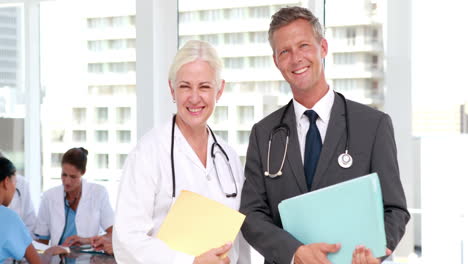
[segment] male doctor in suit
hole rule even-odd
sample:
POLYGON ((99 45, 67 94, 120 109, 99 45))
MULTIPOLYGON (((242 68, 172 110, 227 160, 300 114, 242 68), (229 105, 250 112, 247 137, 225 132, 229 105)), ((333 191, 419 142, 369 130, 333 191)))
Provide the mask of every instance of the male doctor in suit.
MULTIPOLYGON (((386 114, 347 99, 347 107, 349 122, 349 135, 346 132, 345 111, 344 99, 330 89, 325 78, 323 61, 329 48, 318 20, 309 10, 299 7, 288 7, 280 10, 272 18, 269 31, 269 38, 275 64, 291 87, 293 99, 289 106, 282 107, 259 122, 252 128, 247 155, 245 173, 246 181, 243 188, 240 211, 247 215, 241 230, 247 241, 265 257, 265 263, 287 264, 292 263, 330 263, 326 254, 339 251, 340 245, 321 243, 304 245, 283 229, 278 210, 278 203, 285 199, 374 172, 378 172, 383 196, 385 229, 387 240, 387 256, 396 247, 405 231, 405 226, 410 217, 406 207, 405 197, 399 176, 395 139, 390 117, 386 114), (289 126, 290 132, 286 158, 282 171, 282 175, 275 177, 266 176, 270 132, 282 122, 289 126), (345 141, 349 137, 349 152, 354 160, 350 168, 342 168, 336 160, 345 151, 345 141), (284 112, 284 120, 280 120, 284 112)), ((270 154, 269 173, 274 175, 280 168, 284 153, 286 138, 285 130, 278 130, 273 137, 270 154)), ((377 258, 363 245, 356 248, 353 255, 353 264, 369 264, 380 263, 381 259, 377 258)))

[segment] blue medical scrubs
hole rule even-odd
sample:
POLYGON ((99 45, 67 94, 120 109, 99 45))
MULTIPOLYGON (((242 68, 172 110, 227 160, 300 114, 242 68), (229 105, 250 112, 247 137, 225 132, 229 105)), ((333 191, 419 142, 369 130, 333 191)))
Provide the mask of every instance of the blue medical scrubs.
POLYGON ((12 210, 0 204, 0 220, 1 218, 0 227, 0 263, 2 263, 8 258, 12 258, 17 260, 21 260, 25 255, 26 250, 28 246, 32 243, 32 239, 30 235, 29 231, 23 222, 17 214, 12 210))

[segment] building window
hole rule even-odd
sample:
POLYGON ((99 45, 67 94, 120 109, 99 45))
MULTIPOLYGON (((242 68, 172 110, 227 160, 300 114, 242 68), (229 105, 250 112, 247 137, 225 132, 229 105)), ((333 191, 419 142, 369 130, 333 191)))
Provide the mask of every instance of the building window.
POLYGON ((356 43, 356 28, 354 27, 349 27, 347 28, 346 29, 346 34, 347 44, 351 46, 354 46, 356 43))
POLYGON ((54 168, 59 168, 61 167, 61 163, 63 155, 63 153, 51 153, 51 167, 54 168))
POLYGON ((95 110, 95 114, 96 122, 100 124, 105 123, 108 121, 108 108, 104 107, 97 107, 95 110))
POLYGON ((201 35, 200 38, 202 40, 208 42, 213 45, 218 45, 219 43, 219 36, 216 34, 211 34, 207 35, 201 35))
POLYGON ((250 18, 259 19, 268 19, 270 16, 270 10, 269 6, 263 6, 259 7, 250 7, 249 10, 249 14, 250 18))
POLYGON ((86 140, 86 131, 84 130, 74 130, 72 133, 72 138, 73 142, 85 142, 86 140))
POLYGON ((356 62, 356 54, 354 53, 334 53, 333 56, 333 60, 334 64, 341 65, 346 65, 355 64, 356 62))
POLYGON ((118 130, 117 133, 117 141, 120 143, 130 143, 131 141, 131 131, 125 130, 118 130))
POLYGON ((63 130, 54 130, 52 131, 51 132, 51 138, 52 142, 57 143, 63 142, 64 138, 65 131, 63 130))
POLYGON ((371 65, 372 69, 378 69, 379 62, 378 55, 372 55, 371 60, 371 65))
POLYGON ((78 124, 82 124, 86 122, 86 108, 74 108, 72 109, 73 121, 78 124))
POLYGON ((116 158, 117 162, 117 169, 123 169, 127 156, 127 154, 117 154, 116 158))
POLYGON ((118 62, 116 63, 108 63, 108 72, 115 73, 122 73, 135 72, 136 70, 136 63, 134 62, 118 62))
POLYGON ((260 31, 262 32, 250 32, 249 35, 249 39, 250 43, 267 43, 268 41, 268 33, 264 31, 260 31))
POLYGON ((91 73, 103 73, 104 70, 103 63, 88 63, 88 72, 91 73))
POLYGON ((226 106, 217 106, 213 115, 213 122, 217 124, 219 124, 227 121, 228 119, 228 107, 226 106))
POLYGON ((109 159, 108 154, 96 154, 95 156, 96 168, 101 169, 108 169, 109 167, 109 159))
POLYGON ((99 130, 95 131, 95 141, 99 143, 104 143, 108 142, 108 131, 104 130, 99 130))
POLYGON ((224 36, 224 44, 227 45, 239 45, 244 43, 244 33, 225 33, 224 36))
POLYGON ((244 58, 242 57, 230 57, 222 59, 224 60, 224 64, 227 69, 243 69, 244 67, 244 58))
POLYGON ((237 138, 238 144, 242 145, 247 144, 248 144, 250 135, 250 131, 237 131, 237 138))
POLYGON ((253 57, 249 57, 249 67, 252 68, 268 68, 272 67, 272 60, 270 56, 257 56, 253 57))
POLYGON ((125 124, 129 122, 131 119, 131 108, 129 107, 120 107, 116 108, 116 119, 117 123, 121 124, 125 124))
POLYGON ((254 121, 254 106, 237 106, 238 119, 240 124, 249 124, 254 121))
POLYGON ((214 134, 217 136, 221 138, 225 141, 227 142, 228 140, 228 131, 224 130, 217 130, 212 132, 216 133, 214 134))

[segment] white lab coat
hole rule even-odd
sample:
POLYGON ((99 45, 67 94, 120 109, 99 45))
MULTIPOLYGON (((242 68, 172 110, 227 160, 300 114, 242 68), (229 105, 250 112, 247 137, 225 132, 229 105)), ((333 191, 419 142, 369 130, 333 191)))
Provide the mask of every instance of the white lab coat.
POLYGON ((16 188, 20 191, 15 193, 13 199, 8 207, 17 213, 20 217, 30 232, 31 235, 34 239, 34 229, 36 222, 36 213, 32 201, 30 193, 29 184, 23 176, 17 174, 16 188))
MULTIPOLYGON (((98 235, 105 230, 114 225, 114 213, 109 201, 108 193, 104 187, 100 185, 88 182, 82 178, 82 194, 77 209, 75 220, 77 235, 83 237, 90 237, 98 235)), ((42 199, 38 215, 38 219, 35 230, 35 234, 42 236, 50 236, 50 245, 58 245, 61 236, 64 230, 65 222, 65 206, 64 202, 65 196, 63 185, 59 185, 49 190, 44 193, 42 199)))
MULTIPOLYGON (((131 264, 142 263, 170 264, 181 263, 193 263, 195 257, 171 249, 163 242, 155 237, 172 204, 172 179, 170 154, 171 148, 171 136, 172 122, 169 122, 159 129, 154 128, 143 137, 128 157, 124 167, 120 185, 116 213, 116 221, 113 233, 113 246, 116 259, 119 263, 131 264)), ((244 180, 243 171, 239 158, 235 151, 219 137, 216 138, 228 155, 236 182, 238 194, 236 198, 227 198, 219 185, 211 156, 211 146, 214 140, 210 134, 208 142, 206 169, 194 151, 176 126, 174 140, 174 155, 176 186, 176 197, 182 189, 192 191, 222 203, 238 211, 240 203, 240 196, 244 180)), ((250 263, 250 247, 239 232, 228 255, 232 263, 250 263)), ((220 179, 225 183, 226 189, 235 188, 225 165, 217 163, 220 179)))

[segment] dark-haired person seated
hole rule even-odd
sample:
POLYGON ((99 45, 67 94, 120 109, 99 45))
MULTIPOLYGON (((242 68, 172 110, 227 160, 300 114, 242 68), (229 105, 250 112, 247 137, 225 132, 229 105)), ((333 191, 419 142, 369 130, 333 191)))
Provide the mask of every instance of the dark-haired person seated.
POLYGON ((99 235, 104 231, 111 236, 114 219, 114 213, 111 207, 106 189, 101 185, 90 183, 83 179, 86 169, 88 151, 83 148, 72 148, 66 152, 63 156, 61 164, 62 168, 62 185, 53 188, 47 191, 43 195, 38 216, 38 221, 35 229, 35 233, 41 243, 53 245, 75 246, 92 244, 91 238, 99 235))
MULTIPOLYGON (((34 264, 41 263, 41 257, 37 254, 36 250, 32 244, 32 240, 29 231, 16 212, 6 207, 10 204, 16 191, 16 170, 11 161, 4 157, 0 157, 0 233, 0 263, 3 263, 7 259, 12 258, 16 260, 20 260, 26 258, 29 263, 34 264)), ((65 249, 58 247, 52 247, 44 252, 43 257, 46 258, 58 254, 66 253, 65 249)), ((44 263, 49 262, 44 259, 44 263)))

